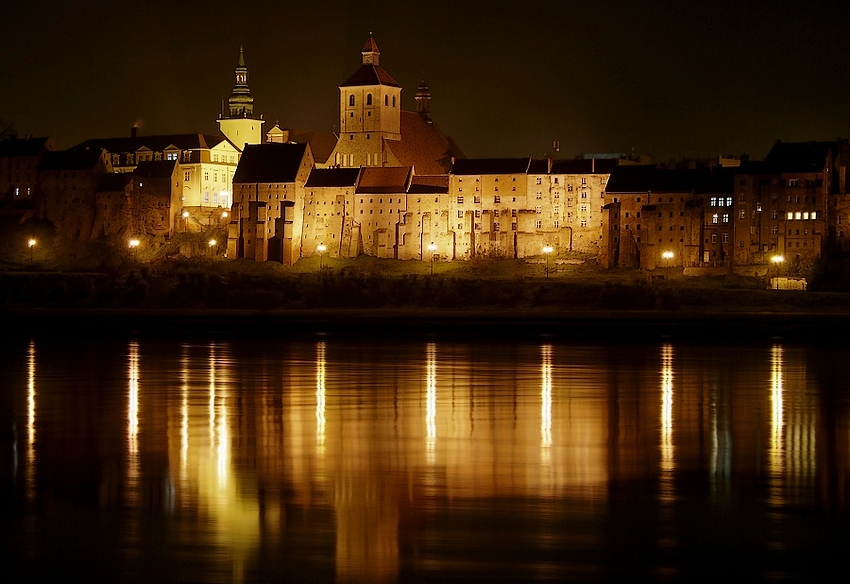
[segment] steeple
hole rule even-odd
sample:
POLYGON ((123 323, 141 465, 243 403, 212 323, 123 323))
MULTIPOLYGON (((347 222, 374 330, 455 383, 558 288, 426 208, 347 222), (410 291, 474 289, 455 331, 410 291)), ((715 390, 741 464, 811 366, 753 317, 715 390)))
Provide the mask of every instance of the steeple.
POLYGON ((240 46, 238 62, 235 72, 235 84, 232 94, 228 100, 229 118, 244 117, 251 117, 253 113, 253 97, 248 86, 248 70, 245 64, 243 48, 240 46))
POLYGON ((248 86, 248 69, 245 64, 243 48, 240 46, 238 61, 235 71, 235 84, 231 95, 228 100, 227 109, 219 115, 218 123, 222 133, 241 151, 245 144, 260 144, 262 140, 262 115, 255 117, 253 111, 253 97, 248 86))
POLYGON ((426 120, 430 120, 430 109, 431 93, 424 80, 420 82, 415 95, 415 99, 417 107, 417 112, 426 120))
POLYGON ((362 55, 362 64, 367 65, 380 66, 379 60, 380 58, 380 52, 370 30, 369 38, 361 51, 362 55))

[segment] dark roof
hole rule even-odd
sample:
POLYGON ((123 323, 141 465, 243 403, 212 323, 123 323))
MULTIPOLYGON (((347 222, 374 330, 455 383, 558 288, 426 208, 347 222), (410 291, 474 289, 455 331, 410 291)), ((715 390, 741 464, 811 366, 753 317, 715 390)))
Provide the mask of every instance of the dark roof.
POLYGON ((227 140, 224 136, 204 134, 178 134, 174 135, 146 136, 94 139, 87 140, 72 149, 101 148, 112 154, 136 152, 141 149, 147 149, 153 151, 163 151, 168 147, 173 146, 181 150, 209 149, 227 140))
POLYGON ((337 137, 331 132, 307 131, 290 130, 289 140, 301 144, 310 144, 311 150, 314 160, 318 164, 325 164, 337 143, 337 137))
POLYGON ((785 143, 777 141, 766 156, 765 160, 774 172, 819 172, 824 169, 829 152, 837 147, 835 142, 815 142, 785 143))
POLYGON ((294 182, 305 155, 308 145, 301 144, 267 143, 256 145, 246 145, 233 178, 233 183, 290 183, 294 182))
POLYGON ((164 160, 162 161, 141 161, 136 167, 133 174, 142 178, 170 178, 173 174, 177 162, 173 160, 164 160))
POLYGON ((19 157, 36 156, 46 149, 50 150, 52 145, 49 137, 29 138, 21 138, 13 137, 0 141, 0 156, 7 157, 19 157))
POLYGON ((448 193, 449 183, 449 175, 414 175, 411 180, 408 190, 408 194, 444 194, 448 193))
POLYGON ((401 140, 386 140, 385 144, 401 166, 413 166, 416 173, 423 174, 442 174, 448 172, 454 158, 463 158, 463 155, 452 141, 445 136, 436 124, 424 118, 416 112, 402 111, 400 116, 401 128, 401 140))
POLYGON ((411 166, 392 167, 363 167, 361 171, 357 186, 356 192, 369 194, 402 193, 406 192, 409 178, 412 170, 411 166))
POLYGON ((305 188, 338 187, 351 187, 355 186, 361 168, 324 168, 326 169, 313 168, 305 184, 305 188))
POLYGON ((529 165, 528 173, 537 175, 548 174, 549 170, 549 161, 546 159, 532 159, 529 165))
POLYGON ((360 68, 343 83, 340 87, 366 86, 372 85, 382 85, 396 87, 401 87, 382 67, 369 64, 363 64, 360 68))
POLYGON ((107 173, 99 177, 96 189, 97 192, 123 192, 133 178, 132 173, 107 173))
POLYGON ((456 160, 451 168, 451 174, 456 175, 511 174, 521 174, 527 172, 531 162, 530 158, 511 158, 489 159, 468 159, 456 160))
POLYGON ((661 168, 651 165, 626 165, 614 167, 606 187, 606 192, 610 194, 621 193, 625 194, 634 193, 732 193, 734 184, 734 169, 715 168, 679 169, 669 169, 661 168))
POLYGON ((52 151, 45 152, 41 160, 39 167, 39 171, 59 171, 82 170, 93 170, 100 162, 102 154, 102 150, 98 149, 86 149, 84 150, 74 150, 52 151))
POLYGON ((605 158, 601 159, 583 159, 553 160, 551 171, 552 174, 611 174, 612 170, 618 165, 618 159, 614 158, 605 158))

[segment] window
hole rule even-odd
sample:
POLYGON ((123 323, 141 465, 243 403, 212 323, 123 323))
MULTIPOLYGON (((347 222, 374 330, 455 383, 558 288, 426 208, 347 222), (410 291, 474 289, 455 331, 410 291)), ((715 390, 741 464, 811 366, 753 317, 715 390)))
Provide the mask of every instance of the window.
POLYGON ((351 94, 349 97, 349 106, 352 107, 355 105, 355 98, 354 94, 351 94))
POLYGON ((745 219, 746 217, 746 211, 744 210, 740 210, 739 214, 739 218, 741 219, 745 219))
POLYGON ((209 173, 208 171, 204 173, 204 180, 207 181, 209 180, 209 173))
POLYGON ((474 203, 479 204, 481 203, 481 199, 480 195, 475 195, 474 198, 474 203))
POLYGON ((366 105, 372 105, 372 94, 367 94, 366 101, 366 105))
POLYGON ((717 234, 713 233, 711 235, 711 242, 712 244, 716 244, 717 240, 717 234))
POLYGON ((559 227, 559 221, 557 220, 555 220, 553 225, 555 229, 558 229, 559 227))
POLYGON ((722 222, 725 223, 729 223, 729 219, 730 219, 729 213, 723 213, 722 216, 722 222))
POLYGON ((541 177, 537 177, 536 179, 536 183, 537 185, 541 185, 542 183, 542 179, 541 177))
POLYGON ((535 227, 538 229, 542 228, 542 222, 541 220, 537 220, 535 223, 535 227))
POLYGON ((387 106, 388 106, 388 95, 385 95, 384 105, 387 106))
POLYGON ((396 100, 395 96, 392 96, 392 107, 396 107, 396 100))
POLYGON ((537 191, 536 195, 536 199, 540 200, 542 199, 542 195, 541 191, 537 191))
POLYGON ((184 181, 189 181, 190 179, 190 171, 186 171, 184 174, 184 181))
POLYGON ((712 216, 712 224, 717 224, 719 221, 719 214, 715 213, 712 216))
POLYGON ((458 210, 457 213, 458 218, 463 218, 464 214, 465 213, 461 210, 458 210))
POLYGON ((580 223, 581 227, 586 227, 587 225, 587 221, 586 219, 582 219, 580 223))
POLYGON ((464 202, 464 198, 462 195, 458 195, 460 196, 457 196, 457 204, 463 204, 464 202))
POLYGON ((480 218, 481 216, 481 211, 478 209, 476 209, 475 212, 475 216, 476 218, 480 218))
POLYGON ((513 231, 517 231, 517 224, 516 222, 512 222, 511 226, 511 230, 513 231))
POLYGON ((535 210, 537 214, 543 213, 542 212, 542 208, 541 206, 537 206, 535 210))
POLYGON ((495 195, 494 198, 494 204, 499 204, 501 201, 500 195, 495 195))
POLYGON ((771 234, 773 235, 777 235, 778 233, 778 226, 774 225, 771 228, 771 234))
POLYGON ((788 186, 790 187, 794 187, 798 186, 798 179, 788 179, 788 186))
POLYGON ((462 230, 463 226, 463 225, 459 223, 457 226, 458 231, 459 230, 462 230))

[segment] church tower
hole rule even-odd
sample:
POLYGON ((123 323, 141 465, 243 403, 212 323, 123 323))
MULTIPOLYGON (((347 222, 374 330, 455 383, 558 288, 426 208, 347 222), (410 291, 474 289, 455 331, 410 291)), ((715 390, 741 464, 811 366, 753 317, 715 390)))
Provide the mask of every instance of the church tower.
POLYGON ((380 51, 371 34, 361 51, 362 59, 361 67, 339 87, 339 126, 340 134, 333 158, 334 165, 350 167, 361 166, 381 166, 384 162, 384 140, 401 140, 401 86, 380 65, 380 51))
POLYGON ((219 115, 218 123, 221 131, 241 152, 247 144, 260 144, 262 140, 262 126, 264 122, 261 115, 258 119, 253 113, 253 97, 248 86, 248 70, 245 64, 243 48, 240 47, 239 59, 235 72, 235 84, 232 93, 228 101, 226 110, 219 115))

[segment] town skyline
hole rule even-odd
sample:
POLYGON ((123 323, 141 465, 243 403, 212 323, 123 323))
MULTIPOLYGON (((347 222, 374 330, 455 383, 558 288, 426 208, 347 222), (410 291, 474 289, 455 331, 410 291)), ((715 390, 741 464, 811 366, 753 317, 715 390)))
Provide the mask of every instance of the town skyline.
POLYGON ((62 149, 90 139, 128 135, 134 123, 147 135, 193 132, 219 133, 214 120, 232 88, 231 71, 243 45, 257 112, 264 115, 267 130, 277 119, 284 128, 333 132, 338 118, 337 89, 357 63, 363 40, 371 29, 382 51, 382 64, 403 87, 402 106, 412 111, 415 88, 422 79, 431 89, 433 120, 472 158, 554 155, 563 158, 596 151, 651 155, 657 160, 746 154, 761 159, 775 141, 831 140, 850 133, 850 118, 841 102, 850 87, 850 45, 829 2, 814 14, 802 14, 789 3, 776 2, 770 15, 720 2, 687 10, 660 5, 637 7, 615 1, 604 11, 584 5, 561 6, 550 2, 531 3, 519 16, 499 5, 474 3, 463 11, 477 16, 469 20, 440 0, 418 10, 406 3, 356 2, 331 8, 332 19, 309 7, 276 8, 261 2, 247 2, 239 12, 213 2, 202 13, 155 3, 131 25, 119 22, 106 3, 95 2, 71 12, 64 5, 10 6, 4 10, 18 26, 9 31, 11 52, 0 68, 3 78, 14 80, 14 90, 1 97, 0 116, 14 124, 19 135, 51 135, 62 149), (99 42, 89 43, 91 31, 97 31, 99 42), (557 139, 560 153, 551 149, 557 139))

